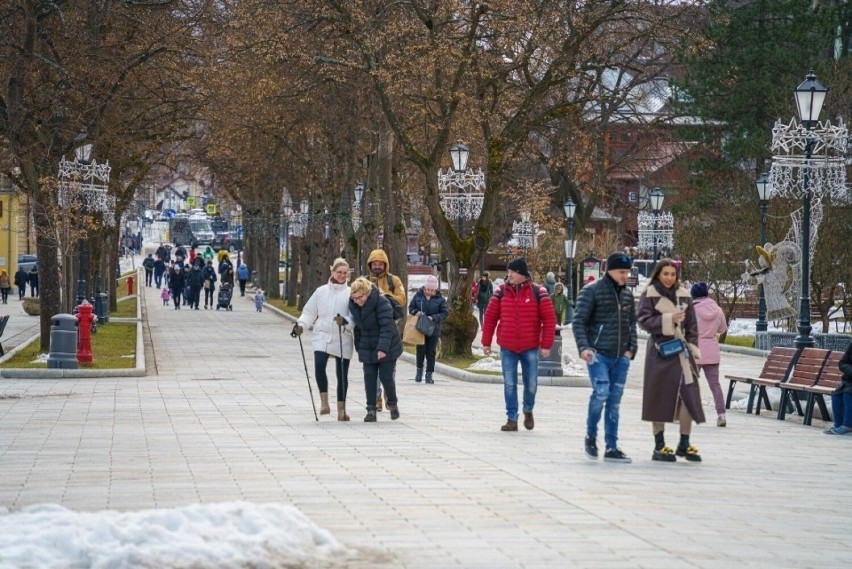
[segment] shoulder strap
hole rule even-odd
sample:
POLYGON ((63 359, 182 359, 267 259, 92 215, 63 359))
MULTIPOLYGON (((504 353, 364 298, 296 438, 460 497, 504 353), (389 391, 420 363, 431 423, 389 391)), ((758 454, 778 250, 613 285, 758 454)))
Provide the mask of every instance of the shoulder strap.
POLYGON ((395 285, 394 281, 393 276, 392 274, 388 272, 387 274, 388 290, 392 294, 395 290, 395 285))

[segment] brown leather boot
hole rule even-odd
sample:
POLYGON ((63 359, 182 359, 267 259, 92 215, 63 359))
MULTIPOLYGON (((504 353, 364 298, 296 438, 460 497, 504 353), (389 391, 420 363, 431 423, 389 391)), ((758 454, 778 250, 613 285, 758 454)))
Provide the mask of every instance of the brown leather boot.
POLYGON ((501 431, 517 431, 518 429, 517 421, 514 421, 508 420, 505 425, 501 426, 501 431))
POLYGON ((350 421, 350 417, 346 413, 345 405, 345 401, 337 401, 337 410, 338 414, 337 419, 339 421, 350 421))
POLYGON ((528 430, 532 430, 534 427, 534 420, 532 412, 524 412, 524 419, 523 426, 528 430))
POLYGON ((321 408, 320 413, 321 415, 330 414, 330 410, 328 397, 328 393, 327 392, 323 393, 320 393, 321 401, 321 408))

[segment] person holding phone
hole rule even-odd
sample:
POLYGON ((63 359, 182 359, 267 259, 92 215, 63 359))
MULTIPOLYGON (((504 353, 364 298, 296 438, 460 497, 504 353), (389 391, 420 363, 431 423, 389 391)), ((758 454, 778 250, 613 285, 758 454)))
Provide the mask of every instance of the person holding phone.
POLYGON ((678 455, 689 461, 698 462, 702 460, 697 448, 690 444, 690 434, 693 421, 702 424, 705 420, 701 402, 696 361, 701 359, 701 354, 698 345, 698 326, 690 292, 680 285, 676 263, 670 259, 662 259, 657 263, 646 289, 640 297, 637 313, 638 324, 650 334, 645 359, 643 394, 642 419, 651 422, 655 443, 652 461, 675 462, 678 455), (675 451, 665 445, 664 430, 666 422, 678 422, 680 429, 680 441, 675 451), (671 354, 666 353, 661 344, 679 339, 682 343, 682 351, 671 354))

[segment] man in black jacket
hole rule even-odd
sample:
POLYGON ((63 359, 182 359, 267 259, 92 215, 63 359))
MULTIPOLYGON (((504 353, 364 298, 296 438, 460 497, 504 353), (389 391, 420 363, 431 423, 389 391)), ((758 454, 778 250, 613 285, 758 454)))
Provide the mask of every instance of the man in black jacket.
POLYGON ((189 272, 188 279, 188 283, 190 290, 190 300, 189 298, 190 309, 199 310, 200 294, 204 278, 201 264, 194 264, 189 272))
POLYGON ((635 305, 632 293, 626 286, 633 260, 624 253, 614 253, 607 258, 606 276, 582 288, 577 300, 572 326, 580 357, 587 363, 592 389, 588 409, 585 451, 588 458, 596 460, 598 456, 596 437, 598 424, 605 407, 605 446, 604 461, 628 463, 632 460, 617 447, 617 436, 620 403, 626 382, 629 365, 637 350, 637 339, 635 305))
POLYGON ((142 264, 145 270, 145 285, 151 288, 152 284, 153 271, 155 265, 155 261, 152 254, 148 253, 147 257, 144 259, 142 264))

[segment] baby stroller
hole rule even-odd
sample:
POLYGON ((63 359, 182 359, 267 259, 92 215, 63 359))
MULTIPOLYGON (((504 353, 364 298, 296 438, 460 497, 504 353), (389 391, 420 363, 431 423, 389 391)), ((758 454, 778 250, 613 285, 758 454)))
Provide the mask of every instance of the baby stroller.
POLYGON ((220 308, 224 308, 228 310, 232 310, 231 299, 232 299, 233 287, 230 283, 222 283, 219 288, 217 299, 217 303, 216 310, 219 310, 220 308))

